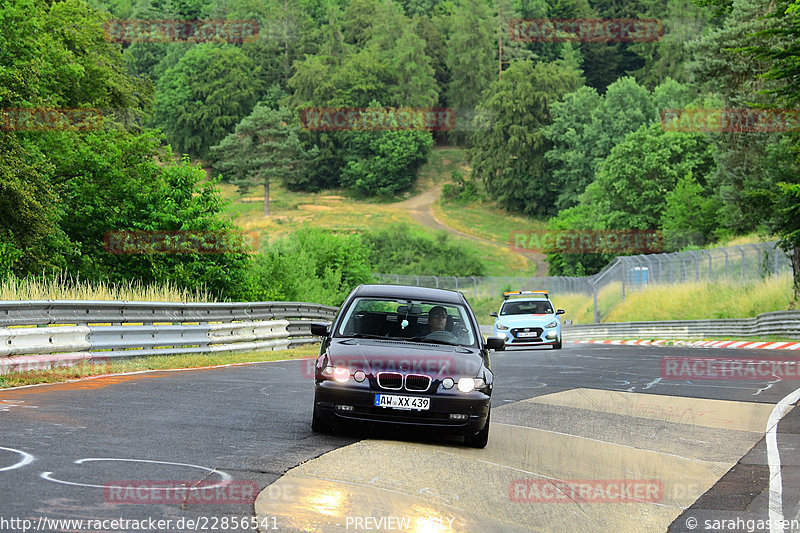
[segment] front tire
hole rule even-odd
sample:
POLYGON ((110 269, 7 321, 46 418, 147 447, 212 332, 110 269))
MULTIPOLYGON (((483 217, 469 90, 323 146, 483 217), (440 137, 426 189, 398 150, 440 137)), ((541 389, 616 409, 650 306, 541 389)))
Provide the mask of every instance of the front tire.
POLYGON ((559 340, 558 342, 553 345, 553 349, 556 350, 561 349, 562 347, 562 341, 559 340))
POLYGON ((490 424, 490 412, 487 416, 485 425, 483 429, 473 434, 465 436, 465 444, 472 447, 479 448, 485 448, 488 443, 489 430, 490 424))
POLYGON ((329 433, 332 431, 332 427, 330 423, 322 418, 318 411, 315 401, 315 405, 313 410, 311 427, 313 432, 318 433, 329 433))

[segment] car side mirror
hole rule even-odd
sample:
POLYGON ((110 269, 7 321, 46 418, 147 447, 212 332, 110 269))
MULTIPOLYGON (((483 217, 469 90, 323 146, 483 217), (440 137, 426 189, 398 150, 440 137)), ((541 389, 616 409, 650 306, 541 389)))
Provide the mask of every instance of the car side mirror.
POLYGON ((556 312, 557 315, 564 314, 565 312, 566 311, 562 309, 558 309, 556 312))
POLYGON ((310 331, 311 335, 315 336, 326 337, 329 335, 328 326, 327 324, 317 323, 313 323, 310 327, 310 331))
POLYGON ((497 318, 498 316, 497 312, 491 312, 489 315, 493 317, 497 318))
POLYGON ((497 350, 504 350, 505 346, 505 342, 503 338, 497 337, 488 337, 486 340, 486 347, 490 349, 497 350))

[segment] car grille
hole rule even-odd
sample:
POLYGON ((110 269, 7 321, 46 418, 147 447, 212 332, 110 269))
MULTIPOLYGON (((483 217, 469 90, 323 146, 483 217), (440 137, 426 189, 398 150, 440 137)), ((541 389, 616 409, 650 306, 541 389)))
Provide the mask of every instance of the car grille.
POLYGON ((389 390, 400 390, 404 388, 409 391, 413 391, 420 392, 427 391, 431 384, 432 380, 430 376, 418 374, 409 374, 403 377, 403 374, 395 372, 379 372, 377 375, 377 380, 379 387, 389 390))
POLYGON ((393 372, 379 372, 377 376, 378 385, 382 388, 392 390, 399 390, 402 388, 403 376, 401 373, 393 372))
POLYGON ((406 390, 411 391, 426 391, 430 386, 431 381, 431 377, 426 375, 412 374, 408 374, 405 379, 405 386, 406 390))
POLYGON ((510 330, 514 337, 518 337, 518 334, 522 332, 534 332, 536 333, 535 337, 522 337, 525 338, 536 338, 541 337, 543 330, 542 328, 515 328, 510 330))

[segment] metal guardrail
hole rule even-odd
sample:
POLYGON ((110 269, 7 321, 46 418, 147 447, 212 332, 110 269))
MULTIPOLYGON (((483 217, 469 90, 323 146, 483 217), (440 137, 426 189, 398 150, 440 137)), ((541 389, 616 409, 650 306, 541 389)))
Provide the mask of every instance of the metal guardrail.
POLYGON ((754 318, 740 319, 724 319, 636 322, 607 323, 563 326, 563 340, 579 340, 615 338, 641 339, 702 338, 716 336, 746 337, 752 336, 776 335, 791 339, 800 339, 800 311, 782 311, 761 314, 754 318))
POLYGON ((156 302, 42 300, 38 301, 0 301, 0 374, 18 370, 41 369, 57 366, 70 366, 80 361, 105 362, 112 358, 118 358, 226 351, 277 350, 318 341, 310 333, 310 326, 316 322, 331 322, 338 309, 330 306, 299 302, 213 303, 208 304, 156 302))

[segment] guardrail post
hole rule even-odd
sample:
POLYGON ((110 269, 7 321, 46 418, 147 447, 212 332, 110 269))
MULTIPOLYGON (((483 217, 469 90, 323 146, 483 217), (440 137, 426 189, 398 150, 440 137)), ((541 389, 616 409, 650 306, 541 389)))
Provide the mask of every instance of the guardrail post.
POLYGON ((417 275, 415 275, 416 286, 419 286, 419 276, 417 275))
POLYGON ((436 288, 439 288, 439 282, 438 277, 434 276, 433 277, 434 279, 436 284, 436 288))
POLYGON ((706 250, 704 250, 704 252, 708 257, 708 281, 712 281, 712 257, 710 253, 706 250))
POLYGON ((597 300, 597 288, 595 284, 590 284, 592 289, 593 301, 593 323, 599 323, 599 314, 597 300))
POLYGON ((477 284, 476 278, 474 276, 470 276, 473 281, 473 287, 475 295, 475 299, 476 298, 478 297, 477 284))

